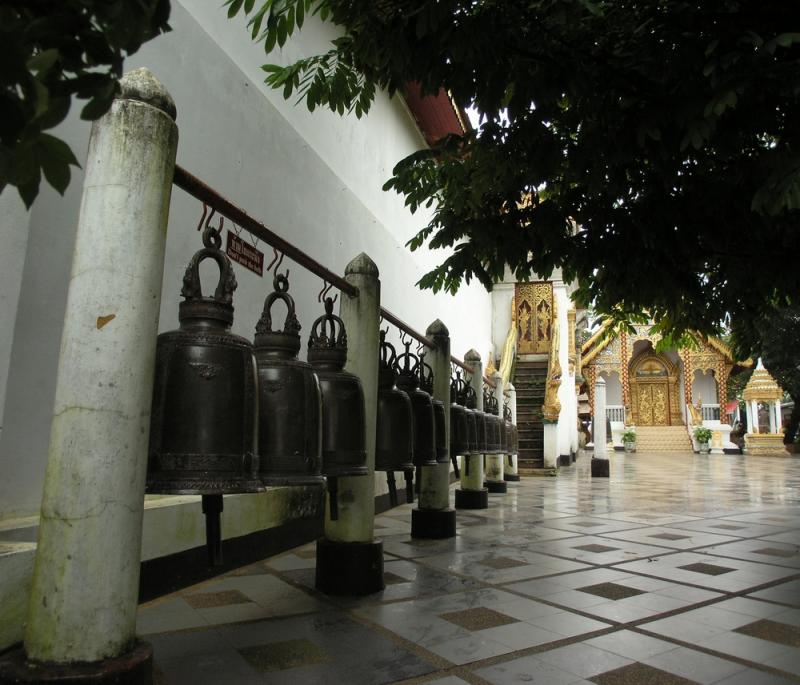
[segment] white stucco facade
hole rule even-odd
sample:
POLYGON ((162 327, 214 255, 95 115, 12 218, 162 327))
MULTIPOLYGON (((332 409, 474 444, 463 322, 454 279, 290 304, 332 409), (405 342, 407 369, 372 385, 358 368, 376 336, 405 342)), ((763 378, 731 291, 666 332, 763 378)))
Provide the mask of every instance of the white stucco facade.
MULTIPOLYGON (((176 162, 335 272, 342 274, 347 263, 360 252, 368 253, 380 270, 382 304, 420 331, 439 317, 449 327, 454 355, 462 356, 469 347, 487 351, 492 342, 490 296, 477 282, 463 287, 456 296, 421 291, 414 286, 420 277, 444 258, 445 253, 409 252, 404 243, 427 223, 428 215, 410 215, 401 197, 381 190, 395 163, 426 144, 402 100, 379 94, 372 112, 362 120, 318 110, 312 114, 264 86, 261 63, 285 60, 323 50, 332 28, 310 21, 280 56, 265 58, 262 48, 251 43, 242 21, 228 21, 222 7, 197 0, 185 0, 172 4, 171 32, 152 41, 126 62, 126 70, 147 65, 165 85, 177 104, 180 138, 176 162)), ((71 185, 62 198, 45 184, 31 211, 26 212, 10 189, 0 196, 3 241, 0 299, 0 407, 4 407, 0 443, 0 520, 37 515, 40 504, 66 295, 83 179, 82 170, 74 170, 71 185)), ((180 286, 186 263, 201 243, 196 228, 201 205, 181 190, 174 189, 170 211, 159 330, 176 328, 180 286)), ((273 288, 269 277, 261 278, 237 265, 234 332, 251 338, 265 296, 273 288)), ((285 259, 305 341, 311 322, 322 312, 316 296, 323 285, 317 277, 285 259)), ((78 106, 55 132, 69 143, 84 167, 90 125, 78 118, 78 106)), ((261 243, 268 264, 273 251, 261 243)))

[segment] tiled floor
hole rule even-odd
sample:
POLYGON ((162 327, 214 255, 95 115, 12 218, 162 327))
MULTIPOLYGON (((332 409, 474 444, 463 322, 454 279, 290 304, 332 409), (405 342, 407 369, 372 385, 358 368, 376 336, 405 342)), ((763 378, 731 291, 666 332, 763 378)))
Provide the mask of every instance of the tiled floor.
POLYGON ((138 629, 155 648, 157 681, 165 685, 228 683, 434 683, 441 685, 522 683, 624 685, 678 685, 682 684, 755 685, 800 682, 800 459, 720 456, 613 454, 610 479, 592 479, 585 455, 554 478, 529 477, 510 485, 507 495, 490 495, 489 510, 458 512, 458 535, 450 540, 431 541, 410 539, 410 505, 401 506, 376 518, 376 535, 384 541, 386 590, 365 598, 329 598, 314 591, 314 545, 310 544, 141 606, 138 629))

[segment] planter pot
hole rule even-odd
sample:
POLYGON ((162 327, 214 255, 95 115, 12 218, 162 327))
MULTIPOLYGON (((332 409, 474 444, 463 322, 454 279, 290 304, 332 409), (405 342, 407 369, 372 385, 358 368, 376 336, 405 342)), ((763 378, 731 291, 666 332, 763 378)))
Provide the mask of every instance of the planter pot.
POLYGON ((701 454, 708 454, 709 452, 709 443, 707 442, 698 442, 698 447, 700 455, 701 454))
POLYGON ((625 441, 623 444, 625 453, 634 453, 636 450, 636 445, 635 441, 630 441, 632 442, 625 441))

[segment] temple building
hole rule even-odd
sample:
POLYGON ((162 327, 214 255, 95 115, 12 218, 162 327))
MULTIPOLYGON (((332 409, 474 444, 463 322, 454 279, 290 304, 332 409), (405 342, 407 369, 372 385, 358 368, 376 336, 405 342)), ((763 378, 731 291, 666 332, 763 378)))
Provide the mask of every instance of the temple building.
POLYGON ((600 376, 605 380, 607 396, 607 414, 610 420, 615 445, 621 443, 619 438, 625 426, 635 426, 640 449, 663 451, 681 451, 691 448, 687 426, 704 425, 713 429, 712 448, 720 451, 737 449, 729 439, 731 429, 729 416, 725 410, 728 379, 734 370, 750 363, 739 364, 726 344, 718 338, 695 336, 695 345, 664 351, 656 350, 661 335, 651 332, 652 324, 637 324, 633 333, 624 330, 609 333, 607 326, 602 327, 581 346, 581 372, 586 380, 589 403, 593 408, 596 381, 600 376))

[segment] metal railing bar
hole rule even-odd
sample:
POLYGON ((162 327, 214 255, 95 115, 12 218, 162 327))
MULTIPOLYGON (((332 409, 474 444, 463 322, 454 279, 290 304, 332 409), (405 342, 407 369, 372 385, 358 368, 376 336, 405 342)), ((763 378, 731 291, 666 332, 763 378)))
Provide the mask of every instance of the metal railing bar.
POLYGON ((389 322, 412 337, 413 338, 430 349, 435 349, 435 344, 431 339, 420 333, 399 318, 391 312, 383 307, 381 307, 380 312, 383 319, 389 322))
POLYGON ((220 214, 242 227, 294 261, 348 295, 357 297, 358 289, 343 278, 331 271, 301 250, 276 234, 265 225, 242 210, 205 183, 180 166, 176 165, 173 180, 173 184, 214 209, 220 214))

